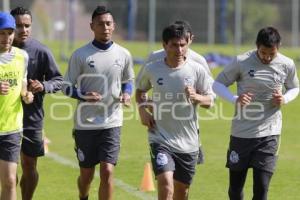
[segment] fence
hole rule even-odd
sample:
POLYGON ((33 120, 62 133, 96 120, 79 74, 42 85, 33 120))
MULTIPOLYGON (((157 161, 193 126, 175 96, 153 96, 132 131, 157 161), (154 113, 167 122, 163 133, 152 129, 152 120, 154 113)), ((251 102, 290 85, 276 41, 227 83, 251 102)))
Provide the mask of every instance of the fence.
POLYGON ((271 25, 277 27, 282 35, 283 39, 283 46, 299 47, 299 0, 253 0, 249 1, 243 0, 143 0, 53 0, 10 0, 2 0, 1 9, 23 5, 31 8, 35 17, 36 23, 34 33, 36 37, 50 39, 63 37, 67 39, 77 40, 88 39, 92 36, 89 30, 90 15, 92 11, 97 5, 102 4, 106 5, 113 11, 117 25, 117 33, 122 39, 160 41, 162 28, 171 22, 181 19, 189 21, 193 28, 195 36, 195 42, 212 44, 219 43, 226 43, 238 45, 253 43, 257 32, 262 27, 271 25))

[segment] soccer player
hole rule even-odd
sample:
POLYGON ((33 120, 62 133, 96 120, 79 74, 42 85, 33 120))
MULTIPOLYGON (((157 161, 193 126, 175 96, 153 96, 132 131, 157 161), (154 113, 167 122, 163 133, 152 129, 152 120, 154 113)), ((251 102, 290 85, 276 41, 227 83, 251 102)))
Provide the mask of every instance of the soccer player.
POLYGON ((38 41, 32 38, 31 39, 32 17, 31 13, 29 10, 22 7, 17 7, 10 12, 14 17, 16 21, 16 31, 13 45, 24 50, 28 53, 29 58, 27 80, 28 78, 28 88, 34 95, 34 102, 31 104, 23 104, 24 115, 23 120, 23 136, 21 150, 21 160, 22 174, 20 183, 22 198, 24 200, 32 200, 34 192, 38 184, 39 175, 37 169, 37 158, 44 155, 43 126, 44 111, 43 108, 43 103, 44 95, 48 93, 53 93, 58 91, 61 89, 63 78, 59 71, 53 56, 49 49, 38 41))
POLYGON ((90 185, 94 175, 96 165, 100 162, 100 177, 101 181, 98 193, 100 199, 112 200, 113 192, 113 175, 114 167, 117 163, 118 156, 120 148, 120 129, 122 125, 123 115, 121 101, 129 105, 132 91, 132 81, 134 77, 132 57, 129 51, 112 41, 112 35, 115 29, 115 23, 111 12, 105 6, 98 6, 93 12, 90 27, 94 34, 94 40, 82 47, 78 49, 73 53, 69 62, 69 66, 65 76, 64 93, 74 98, 80 99, 75 115, 74 137, 76 146, 75 149, 80 167, 80 174, 78 180, 79 197, 82 200, 88 199, 90 185))
MULTIPOLYGON (((190 59, 200 64, 206 71, 210 76, 210 80, 212 84, 213 80, 210 69, 204 57, 199 54, 191 49, 189 48, 188 48, 186 57, 187 56, 190 59)), ((160 59, 164 59, 166 55, 166 53, 164 49, 159 49, 161 50, 158 50, 151 52, 147 59, 145 63, 147 63, 155 61, 160 59)), ((194 36, 192 29, 190 25, 187 21, 183 21, 179 20, 174 22, 174 24, 176 24, 184 26, 187 31, 189 35, 189 40, 188 44, 190 45, 192 43, 194 36)))
POLYGON ((265 27, 258 32, 256 43, 257 49, 245 53, 236 57, 232 63, 225 67, 223 71, 219 74, 213 86, 215 93, 229 101, 235 104, 236 111, 232 123, 231 134, 226 166, 229 168, 229 196, 231 200, 243 200, 243 187, 246 179, 248 168, 253 168, 253 199, 258 200, 266 200, 270 181, 274 171, 277 160, 280 140, 282 121, 282 116, 280 108, 296 98, 299 92, 299 82, 297 77, 296 68, 293 60, 285 56, 278 52, 281 40, 279 32, 274 27, 265 27), (226 88, 236 82, 237 86, 237 96, 234 95, 226 88))
POLYGON ((22 128, 23 110, 20 95, 25 103, 30 103, 33 101, 33 97, 32 93, 27 91, 27 83, 26 78, 28 58, 27 53, 20 49, 13 47, 12 46, 14 36, 14 32, 16 27, 14 18, 8 13, 0 12, 0 114, 0 178, 1 192, 0 199, 11 200, 16 200, 16 188, 17 164, 19 158, 22 128))
MULTIPOLYGON (((204 57, 199 54, 191 49, 192 48, 188 48, 186 56, 190 59, 200 64, 203 68, 208 73, 209 77, 209 81, 212 85, 214 80, 213 78, 209 67, 204 57)), ((157 60, 161 60, 165 58, 166 56, 165 48, 164 50, 162 47, 162 49, 154 51, 149 55, 145 63, 153 62, 157 60)), ((178 20, 173 23, 176 24, 184 26, 186 30, 189 35, 189 39, 188 43, 189 45, 192 43, 194 36, 192 29, 189 23, 186 21, 185 21, 178 20)), ((204 154, 201 142, 199 144, 199 157, 197 163, 200 164, 204 163, 204 154)), ((213 92, 213 97, 215 98, 216 96, 213 92)))
POLYGON ((146 64, 144 68, 140 71, 136 81, 136 99, 142 124, 148 127, 149 142, 151 150, 151 158, 154 171, 158 184, 158 200, 174 199, 183 200, 188 198, 189 187, 192 182, 199 153, 197 107, 198 104, 206 107, 210 107, 212 100, 212 90, 208 80, 208 75, 201 65, 187 58, 186 54, 188 50, 190 36, 183 25, 173 24, 165 28, 162 34, 163 46, 166 53, 166 58, 162 59, 146 64), (149 89, 153 89, 152 100, 153 98, 153 112, 147 111, 147 101, 145 97, 149 89))

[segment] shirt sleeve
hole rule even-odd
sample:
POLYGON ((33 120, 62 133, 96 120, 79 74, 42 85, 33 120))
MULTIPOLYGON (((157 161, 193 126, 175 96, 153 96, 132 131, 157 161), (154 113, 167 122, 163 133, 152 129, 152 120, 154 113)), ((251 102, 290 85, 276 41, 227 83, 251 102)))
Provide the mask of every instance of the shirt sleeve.
POLYGON ((141 89, 139 90, 147 91, 152 88, 152 83, 151 85, 150 78, 148 68, 149 67, 145 66, 139 71, 137 78, 136 79, 136 89, 141 89))
POLYGON ((294 62, 291 62, 293 63, 289 66, 288 70, 288 74, 286 79, 284 85, 287 90, 294 88, 299 88, 299 81, 297 75, 296 67, 294 62))
POLYGON ((235 103, 238 97, 238 96, 232 94, 230 90, 223 84, 216 81, 213 84, 213 91, 221 97, 228 101, 232 103, 235 103))
POLYGON ((202 95, 213 95, 213 93, 209 77, 210 77, 208 73, 203 69, 199 67, 199 70, 197 74, 196 87, 197 94, 198 93, 202 95))
POLYGON ((68 68, 64 76, 64 80, 62 88, 62 92, 67 95, 67 88, 72 88, 75 86, 77 86, 77 79, 80 75, 81 73, 81 69, 82 63, 80 58, 78 54, 76 53, 77 52, 73 53, 69 61, 68 68))
POLYGON ((55 61, 54 57, 51 52, 47 49, 45 50, 43 57, 43 65, 45 68, 45 81, 43 82, 45 93, 54 93, 60 90, 61 90, 63 79, 63 78, 61 74, 58 69, 58 67, 55 61))
MULTIPOLYGON (((201 55, 199 54, 195 51, 191 49, 188 49, 188 54, 187 54, 188 59, 189 59, 195 62, 200 64, 203 69, 207 72, 208 76, 209 77, 207 77, 210 84, 212 87, 212 85, 214 81, 213 77, 207 62, 205 58, 201 55)), ((216 97, 216 95, 213 91, 212 94, 213 99, 217 98, 216 97)))
POLYGON ((127 53, 128 55, 126 56, 124 70, 123 69, 122 83, 124 83, 134 79, 133 61, 131 54, 128 51, 127 53))
POLYGON ((166 53, 163 49, 159 49, 161 50, 151 52, 148 56, 144 64, 145 66, 148 63, 155 62, 155 61, 164 59, 166 57, 166 53))
POLYGON ((20 93, 22 97, 25 93, 26 91, 27 93, 27 81, 28 67, 29 57, 27 52, 21 49, 21 53, 23 54, 24 60, 24 66, 22 67, 24 67, 22 79, 21 85, 22 83, 21 92, 22 93, 20 93))
POLYGON ((146 60, 145 61, 143 66, 147 63, 148 63, 154 60, 154 52, 151 52, 148 56, 146 60))
POLYGON ((298 96, 299 92, 299 88, 294 88, 287 90, 283 97, 284 99, 284 103, 286 104, 293 100, 298 96))
POLYGON ((236 81, 239 79, 240 73, 237 57, 233 59, 233 60, 229 65, 225 66, 224 70, 219 74, 215 80, 220 83, 224 84, 227 87, 231 85, 236 81))
POLYGON ((27 51, 26 53, 26 51, 22 51, 24 55, 24 69, 23 82, 26 83, 27 83, 28 66, 29 58, 27 51))
POLYGON ((189 49, 188 52, 188 57, 198 63, 202 65, 202 66, 208 74, 209 75, 212 77, 212 75, 209 67, 207 62, 204 57, 199 54, 195 51, 191 49, 189 49))

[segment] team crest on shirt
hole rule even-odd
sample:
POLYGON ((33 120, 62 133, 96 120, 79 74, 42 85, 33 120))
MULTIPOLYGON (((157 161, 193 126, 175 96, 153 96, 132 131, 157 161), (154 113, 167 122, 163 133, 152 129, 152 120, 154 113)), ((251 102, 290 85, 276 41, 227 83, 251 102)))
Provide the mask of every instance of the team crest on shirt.
POLYGON ((95 62, 92 60, 88 62, 88 66, 91 68, 95 68, 95 62))
POLYGON ((255 75, 255 70, 254 69, 250 69, 248 72, 248 73, 250 77, 254 77, 255 75))
POLYGON ((120 67, 122 67, 122 63, 120 59, 116 59, 114 62, 113 66, 120 67))
POLYGON ((184 85, 187 86, 192 86, 193 84, 193 78, 191 77, 185 77, 184 80, 184 85))
POLYGON ((77 153, 78 160, 81 162, 84 161, 85 158, 84 154, 81 149, 78 148, 77 153))
POLYGON ((231 151, 229 158, 230 162, 233 163, 238 163, 239 159, 239 156, 237 152, 233 151, 231 151))
POLYGON ((166 155, 167 154, 159 153, 157 155, 156 161, 157 165, 158 165, 162 166, 167 164, 168 163, 168 159, 166 155))

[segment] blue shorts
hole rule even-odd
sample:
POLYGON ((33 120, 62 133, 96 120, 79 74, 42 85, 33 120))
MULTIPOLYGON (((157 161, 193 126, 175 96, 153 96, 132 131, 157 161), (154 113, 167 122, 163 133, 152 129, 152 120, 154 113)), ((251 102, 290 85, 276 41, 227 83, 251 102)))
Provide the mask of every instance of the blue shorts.
POLYGON ((13 133, 15 134, 1 135, 0 136, 0 160, 4 160, 5 161, 18 163, 20 153, 21 143, 21 133, 13 133))
POLYGON ((173 176, 174 180, 178 181, 187 185, 191 185, 193 177, 195 173, 195 168, 197 164, 198 158, 198 150, 197 152, 187 153, 175 153, 171 151, 168 147, 155 143, 151 143, 153 144, 150 144, 151 152, 151 158, 153 169, 155 176, 157 176, 163 172, 172 171, 174 172, 173 176))
POLYGON ((77 155, 77 158, 79 162, 79 166, 85 168, 91 168, 101 162, 106 162, 115 165, 117 164, 118 157, 120 149, 120 127, 113 128, 100 130, 74 130, 73 135, 75 142, 75 151, 77 155))

